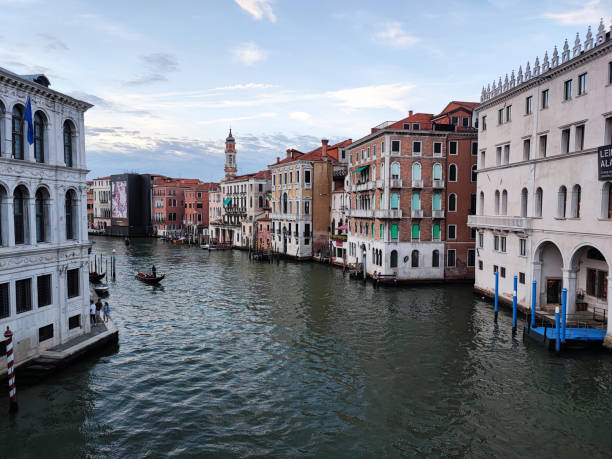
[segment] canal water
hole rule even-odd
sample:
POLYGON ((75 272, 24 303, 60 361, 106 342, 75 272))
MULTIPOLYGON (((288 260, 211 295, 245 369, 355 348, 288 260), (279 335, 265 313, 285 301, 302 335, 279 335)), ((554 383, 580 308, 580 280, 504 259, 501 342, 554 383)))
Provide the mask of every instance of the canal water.
MULTIPOLYGON (((510 316, 502 313, 496 326, 490 304, 476 298, 468 285, 428 286, 374 289, 372 285, 351 280, 338 269, 313 263, 250 263, 244 251, 207 251, 150 240, 135 241, 127 248, 120 239, 95 238, 94 252, 107 255, 117 249, 117 278, 110 297, 113 318, 121 331, 119 351, 83 361, 38 385, 18 390, 20 410, 16 417, 0 416, 0 457, 276 456, 359 457, 404 456, 472 456, 609 457, 612 446, 612 355, 604 353, 557 356, 522 340, 522 332, 512 337, 510 316), (167 276, 162 288, 147 287, 134 279, 134 273, 154 265, 167 276)), ((0 413, 7 413, 7 399, 0 396, 0 413)))

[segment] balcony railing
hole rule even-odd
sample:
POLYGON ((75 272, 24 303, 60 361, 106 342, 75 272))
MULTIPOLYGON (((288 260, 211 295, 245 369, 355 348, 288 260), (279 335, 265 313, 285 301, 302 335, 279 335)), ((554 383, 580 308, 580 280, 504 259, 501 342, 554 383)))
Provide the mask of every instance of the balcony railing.
POLYGON ((367 218, 373 218, 374 216, 374 212, 376 212, 372 209, 347 209, 346 213, 348 217, 367 218))
POLYGON ((422 209, 414 210, 415 209, 411 210, 411 218, 419 218, 417 219, 423 218, 423 211, 422 209))
POLYGON ((388 219, 402 218, 402 210, 400 209, 381 209, 374 211, 375 218, 388 219))
POLYGON ((522 231, 531 227, 531 218, 527 217, 509 216, 494 216, 470 215, 468 218, 468 226, 478 228, 483 228, 502 229, 512 231, 522 231))
POLYGON ((412 182, 412 188, 423 188, 423 180, 421 179, 413 179, 412 182))
POLYGON ((367 181, 369 182, 361 183, 354 185, 354 191, 362 191, 373 190, 375 187, 375 182, 371 181, 367 181))
POLYGON ((390 182, 390 187, 393 188, 401 188, 402 186, 402 180, 400 179, 391 179, 390 182))
POLYGON ((444 218, 445 213, 444 210, 433 210, 432 213, 432 218, 436 218, 440 219, 444 218))
POLYGON ((378 189, 384 188, 384 180, 380 179, 382 180, 376 180, 376 188, 380 188, 378 189))
POLYGON ((432 183, 432 187, 438 189, 444 188, 444 181, 442 180, 433 180, 432 183))

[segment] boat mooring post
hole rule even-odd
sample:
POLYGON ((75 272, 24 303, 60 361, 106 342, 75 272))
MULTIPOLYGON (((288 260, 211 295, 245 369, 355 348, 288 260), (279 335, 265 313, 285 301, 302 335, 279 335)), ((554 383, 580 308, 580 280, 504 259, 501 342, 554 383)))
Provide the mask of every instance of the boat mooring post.
POLYGON ((562 291, 562 301, 561 324, 561 342, 565 344, 566 338, 566 323, 567 301, 567 288, 563 288, 562 291))
POLYGON ((517 324, 517 276, 515 275, 513 279, 513 317, 512 328, 513 332, 516 332, 517 324))
POLYGON ((536 299, 537 281, 534 280, 532 283, 532 294, 531 315, 531 327, 535 327, 536 315, 536 299))
POLYGON ((555 328, 556 348, 556 349, 557 354, 560 350, 560 323, 559 312, 559 308, 557 305, 555 308, 555 328))
POLYGON ((112 273, 112 277, 113 281, 115 280, 116 272, 116 250, 114 249, 113 248, 112 253, 111 267, 112 273))
POLYGON ((499 272, 497 269, 495 272, 495 296, 494 303, 495 321, 497 321, 498 312, 499 292, 499 272))
POLYGON ((14 364, 13 347, 12 340, 13 334, 7 325, 7 327, 4 336, 6 340, 7 373, 8 377, 9 395, 9 413, 13 413, 17 412, 18 408, 17 400, 16 395, 16 388, 14 370, 14 364))

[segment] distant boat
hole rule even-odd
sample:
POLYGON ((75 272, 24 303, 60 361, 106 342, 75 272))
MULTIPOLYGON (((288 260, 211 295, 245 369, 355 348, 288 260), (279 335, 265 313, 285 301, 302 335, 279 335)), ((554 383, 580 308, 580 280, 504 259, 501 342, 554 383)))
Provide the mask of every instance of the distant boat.
POLYGON ((94 271, 89 273, 89 278, 90 282, 95 283, 97 283, 101 281, 106 275, 106 273, 98 273, 94 271))
POLYGON ((165 277, 165 275, 158 276, 154 276, 151 274, 145 274, 141 272, 138 272, 135 277, 139 280, 145 283, 151 285, 155 285, 160 283, 165 277))
POLYGON ((101 283, 94 286, 94 289, 97 294, 102 297, 103 296, 107 296, 109 293, 109 288, 108 284, 105 284, 101 283))
POLYGON ((202 244, 201 243, 200 248, 206 250, 210 250, 210 245, 208 244, 202 244))

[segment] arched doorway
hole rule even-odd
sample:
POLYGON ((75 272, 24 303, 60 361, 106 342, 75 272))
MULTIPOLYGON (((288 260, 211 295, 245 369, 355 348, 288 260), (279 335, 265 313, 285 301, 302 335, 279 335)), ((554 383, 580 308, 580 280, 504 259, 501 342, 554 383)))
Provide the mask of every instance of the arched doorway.
POLYGON ((572 312, 587 311, 599 312, 603 315, 608 308, 608 291, 609 265, 603 253, 597 248, 589 244, 585 244, 575 249, 570 259, 567 287, 568 289, 568 311, 572 312))
POLYGON ((563 285, 563 257, 557 245, 549 241, 544 241, 539 245, 534 254, 534 262, 535 267, 534 278, 538 283, 539 303, 545 309, 549 309, 553 308, 561 303, 561 293, 563 285), (548 308, 544 305, 549 305, 548 308))

